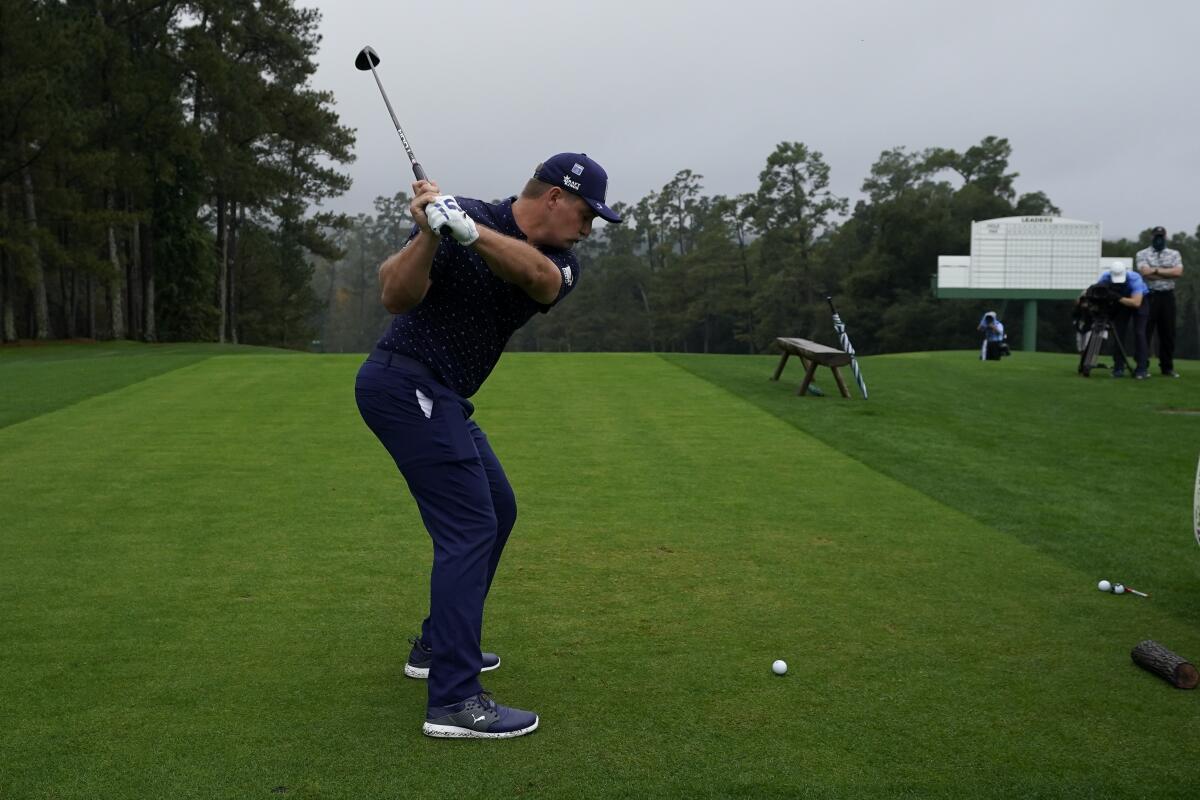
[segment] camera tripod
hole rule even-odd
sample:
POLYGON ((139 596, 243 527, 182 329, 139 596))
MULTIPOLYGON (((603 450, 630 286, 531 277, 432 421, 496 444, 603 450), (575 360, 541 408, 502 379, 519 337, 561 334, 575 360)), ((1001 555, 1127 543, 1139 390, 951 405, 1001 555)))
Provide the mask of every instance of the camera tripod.
POLYGON ((1090 377, 1090 373, 1096 365, 1106 332, 1110 334, 1114 345, 1114 372, 1126 371, 1129 367, 1127 354, 1120 338, 1111 320, 1106 317, 1094 319, 1089 330, 1087 343, 1081 355, 1078 371, 1083 377, 1090 377))

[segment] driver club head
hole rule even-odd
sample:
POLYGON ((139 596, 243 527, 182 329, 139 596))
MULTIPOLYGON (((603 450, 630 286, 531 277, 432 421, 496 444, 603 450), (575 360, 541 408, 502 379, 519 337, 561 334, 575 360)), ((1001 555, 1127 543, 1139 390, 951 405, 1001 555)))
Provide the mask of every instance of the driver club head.
POLYGON ((365 71, 370 70, 381 62, 379 57, 372 47, 366 45, 358 54, 355 61, 355 65, 358 70, 365 71))

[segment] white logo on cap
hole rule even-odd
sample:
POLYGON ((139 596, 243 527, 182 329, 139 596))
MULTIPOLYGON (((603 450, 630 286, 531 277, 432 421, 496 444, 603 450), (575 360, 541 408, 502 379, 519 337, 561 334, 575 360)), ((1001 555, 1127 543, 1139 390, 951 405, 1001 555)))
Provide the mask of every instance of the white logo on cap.
POLYGON ((578 163, 575 163, 571 170, 572 173, 578 176, 581 176, 584 170, 584 167, 578 163))
POLYGON ((571 268, 568 266, 560 268, 566 285, 569 287, 573 284, 573 276, 571 268))
POLYGON ((573 181, 568 177, 564 174, 563 179, 564 185, 571 189, 576 191, 580 190, 581 186, 580 182, 573 181))

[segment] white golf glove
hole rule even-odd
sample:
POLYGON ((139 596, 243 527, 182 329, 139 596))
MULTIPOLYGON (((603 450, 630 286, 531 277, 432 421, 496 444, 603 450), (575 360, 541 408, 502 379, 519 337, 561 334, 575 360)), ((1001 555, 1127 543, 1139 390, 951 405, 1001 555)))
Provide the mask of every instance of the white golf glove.
POLYGON ((475 222, 459 206, 452 195, 438 195, 426 205, 424 209, 430 228, 441 235, 446 228, 456 241, 463 246, 467 246, 473 243, 478 239, 479 235, 475 222))

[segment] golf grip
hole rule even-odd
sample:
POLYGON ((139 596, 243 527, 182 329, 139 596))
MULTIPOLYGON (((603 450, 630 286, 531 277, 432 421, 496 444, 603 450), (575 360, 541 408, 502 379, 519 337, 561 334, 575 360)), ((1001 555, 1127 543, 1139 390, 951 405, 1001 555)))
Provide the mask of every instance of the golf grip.
MULTIPOLYGON (((412 163, 412 167, 415 178, 419 181, 427 181, 429 180, 423 168, 418 162, 414 161, 412 163)), ((439 235, 444 237, 453 235, 448 226, 443 226, 438 231, 439 235)))

